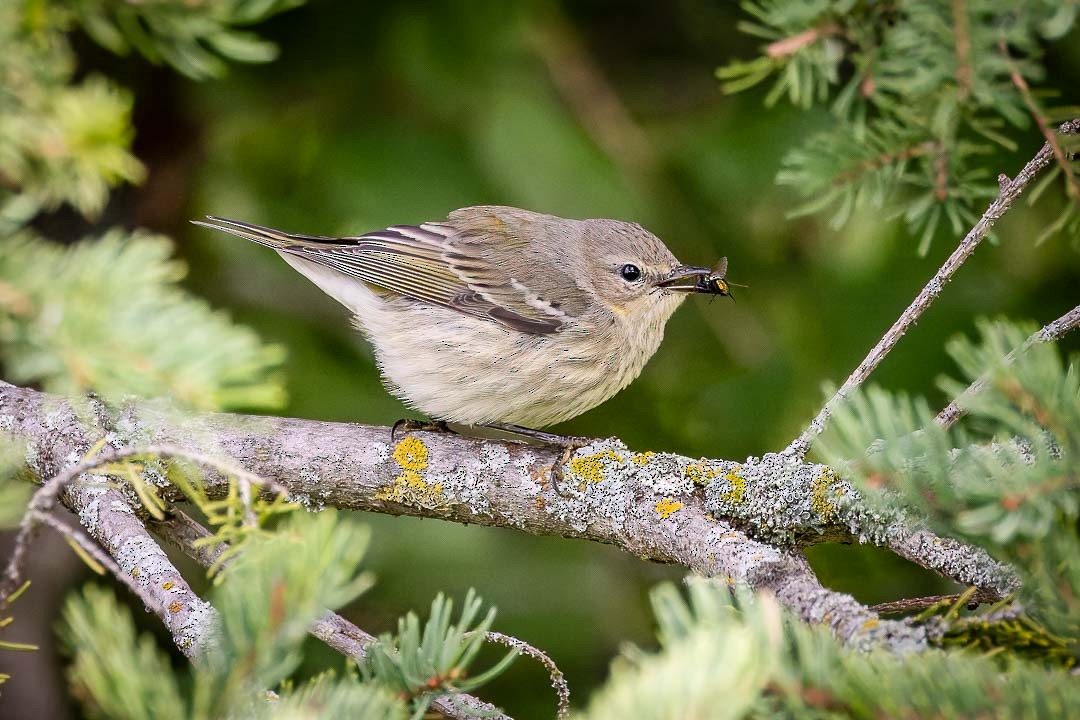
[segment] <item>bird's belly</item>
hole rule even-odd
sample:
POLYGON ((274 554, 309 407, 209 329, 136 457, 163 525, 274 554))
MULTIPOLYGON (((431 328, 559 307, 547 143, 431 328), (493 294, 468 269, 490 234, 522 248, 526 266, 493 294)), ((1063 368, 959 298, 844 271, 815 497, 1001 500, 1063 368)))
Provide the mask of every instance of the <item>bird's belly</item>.
POLYGON ((357 318, 375 346, 377 359, 389 388, 409 405, 434 418, 465 424, 509 423, 532 427, 545 427, 579 415, 611 397, 635 378, 651 353, 629 351, 599 352, 596 338, 578 330, 535 336, 508 330, 495 323, 439 308, 397 302, 384 305, 377 315, 357 318), (369 325, 379 323, 377 331, 369 325))

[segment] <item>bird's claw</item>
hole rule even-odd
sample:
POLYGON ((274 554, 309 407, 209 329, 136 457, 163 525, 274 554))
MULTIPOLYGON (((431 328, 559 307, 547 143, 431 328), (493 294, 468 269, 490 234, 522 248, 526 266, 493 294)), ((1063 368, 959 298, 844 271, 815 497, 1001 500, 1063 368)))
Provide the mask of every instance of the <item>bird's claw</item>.
POLYGON ((404 429, 405 433, 416 431, 435 432, 457 434, 448 425, 445 421, 438 420, 430 421, 425 421, 413 419, 400 419, 392 425, 390 432, 390 439, 391 443, 395 442, 396 433, 400 429, 404 429))

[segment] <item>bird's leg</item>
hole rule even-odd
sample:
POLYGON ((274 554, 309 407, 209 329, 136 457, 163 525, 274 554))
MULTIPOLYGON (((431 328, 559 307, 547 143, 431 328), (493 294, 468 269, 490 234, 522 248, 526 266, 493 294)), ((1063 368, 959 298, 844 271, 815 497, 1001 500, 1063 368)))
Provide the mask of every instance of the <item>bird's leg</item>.
POLYGON ((403 428, 406 433, 413 431, 440 432, 443 433, 458 434, 451 429, 445 421, 440 420, 424 421, 413 419, 399 419, 392 427, 390 433, 390 440, 392 444, 395 440, 396 431, 403 428))
POLYGON ((559 482, 564 478, 564 468, 575 451, 592 443, 596 439, 579 436, 567 436, 551 433, 522 426, 502 423, 488 423, 485 427, 534 440, 550 445, 555 445, 563 448, 562 456, 551 468, 550 477, 554 491, 562 497, 570 497, 569 493, 564 493, 559 486, 559 482))
POLYGON ((501 423, 489 423, 482 426, 494 430, 538 441, 547 444, 565 447, 573 445, 575 450, 594 442, 594 439, 580 436, 566 436, 517 425, 501 423))

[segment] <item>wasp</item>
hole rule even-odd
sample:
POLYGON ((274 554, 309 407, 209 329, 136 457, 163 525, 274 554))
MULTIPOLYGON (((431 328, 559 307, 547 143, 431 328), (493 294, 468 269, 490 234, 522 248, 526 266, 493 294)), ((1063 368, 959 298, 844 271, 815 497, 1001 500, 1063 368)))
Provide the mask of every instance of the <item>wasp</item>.
POLYGON ((731 286, 746 287, 726 280, 726 276, 728 268, 728 258, 722 256, 710 272, 699 275, 697 281, 698 287, 702 292, 714 295, 730 297, 734 302, 734 297, 731 291, 731 286))

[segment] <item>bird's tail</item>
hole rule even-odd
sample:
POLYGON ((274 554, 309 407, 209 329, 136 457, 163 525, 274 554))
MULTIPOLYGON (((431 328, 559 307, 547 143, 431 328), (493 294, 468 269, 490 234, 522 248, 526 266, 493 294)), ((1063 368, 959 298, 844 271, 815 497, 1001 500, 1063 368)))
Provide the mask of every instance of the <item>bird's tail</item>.
POLYGON ((192 224, 228 233, 277 250, 287 249, 291 247, 334 242, 333 238, 288 233, 270 228, 240 221, 210 216, 205 221, 193 219, 192 224))

